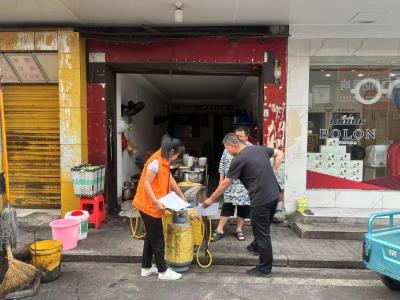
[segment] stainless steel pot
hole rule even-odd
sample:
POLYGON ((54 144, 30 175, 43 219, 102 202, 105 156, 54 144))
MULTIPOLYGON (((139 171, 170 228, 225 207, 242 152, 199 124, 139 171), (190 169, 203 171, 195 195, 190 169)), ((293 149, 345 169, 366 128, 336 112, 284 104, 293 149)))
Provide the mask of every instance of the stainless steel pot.
POLYGON ((187 182, 201 183, 203 181, 204 177, 204 172, 202 171, 190 171, 192 170, 186 171, 187 170, 183 171, 183 180, 187 182))
POLYGON ((123 187, 122 192, 122 199, 123 201, 132 200, 134 196, 134 193, 135 189, 131 187, 123 187))
POLYGON ((173 177, 179 181, 183 181, 183 172, 186 171, 190 170, 190 167, 184 166, 180 166, 174 173, 175 176, 173 177))

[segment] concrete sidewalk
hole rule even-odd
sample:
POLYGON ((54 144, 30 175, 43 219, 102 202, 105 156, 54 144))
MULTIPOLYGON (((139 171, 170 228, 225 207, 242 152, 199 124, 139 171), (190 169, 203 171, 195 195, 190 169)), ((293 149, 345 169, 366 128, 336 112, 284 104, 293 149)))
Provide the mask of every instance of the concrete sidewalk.
MULTIPOLYGON (((274 265, 281 266, 319 268, 363 268, 361 259, 362 247, 362 241, 300 239, 291 228, 273 224, 271 233, 274 253, 274 265)), ((103 262, 140 262, 141 258, 143 241, 132 238, 128 219, 109 215, 107 224, 98 230, 90 228, 87 239, 80 241, 77 248, 63 253, 63 261, 70 262, 82 261, 103 262)), ((211 244, 211 249, 214 264, 223 265, 255 265, 259 258, 251 254, 246 250, 246 246, 251 242, 253 238, 250 227, 246 225, 245 232, 247 239, 244 243, 239 241, 233 236, 235 228, 232 224, 226 227, 226 238, 211 244)), ((30 215, 19 218, 19 244, 16 256, 22 258, 26 253, 26 246, 38 239, 51 239, 51 231, 48 225, 51 220, 57 218, 55 215, 47 215, 43 213, 37 213, 34 215, 30 215)))

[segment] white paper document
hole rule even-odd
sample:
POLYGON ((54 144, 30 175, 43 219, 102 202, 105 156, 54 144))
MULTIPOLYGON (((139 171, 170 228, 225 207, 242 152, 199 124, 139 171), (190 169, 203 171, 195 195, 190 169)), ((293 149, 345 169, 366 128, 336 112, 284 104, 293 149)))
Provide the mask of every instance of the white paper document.
POLYGON ((220 214, 219 211, 219 203, 214 203, 209 206, 210 207, 204 208, 200 203, 197 209, 197 214, 203 216, 217 216, 220 214))
POLYGON ((178 195, 174 192, 170 192, 170 193, 163 197, 159 199, 165 206, 167 208, 172 210, 177 211, 184 209, 190 206, 190 204, 184 201, 184 200, 177 196, 178 195))

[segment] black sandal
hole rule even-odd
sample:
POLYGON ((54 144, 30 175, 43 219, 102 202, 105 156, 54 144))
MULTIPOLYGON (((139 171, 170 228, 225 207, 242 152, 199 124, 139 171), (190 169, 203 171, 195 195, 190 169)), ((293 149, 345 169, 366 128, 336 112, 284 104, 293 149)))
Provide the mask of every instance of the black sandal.
POLYGON ((224 238, 225 237, 224 233, 220 233, 216 231, 215 230, 212 236, 212 241, 215 242, 224 238))
POLYGON ((236 232, 236 236, 239 241, 245 241, 246 239, 246 238, 242 230, 236 232))

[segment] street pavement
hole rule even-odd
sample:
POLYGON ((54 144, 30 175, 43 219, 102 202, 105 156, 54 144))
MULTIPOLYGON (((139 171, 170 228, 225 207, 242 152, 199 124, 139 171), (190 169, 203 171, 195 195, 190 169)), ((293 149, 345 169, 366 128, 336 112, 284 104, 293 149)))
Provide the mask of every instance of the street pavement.
MULTIPOLYGON (((299 238, 292 228, 272 224, 271 233, 274 254, 274 266, 338 268, 363 268, 361 260, 362 241, 334 240, 319 240, 299 238)), ((115 262, 124 263, 141 261, 143 241, 132 238, 128 219, 109 216, 108 221, 99 231, 90 227, 87 239, 79 241, 77 249, 63 252, 63 261, 84 261, 115 262)), ((224 265, 239 265, 246 266, 255 264, 259 258, 247 252, 246 247, 253 239, 251 227, 247 225, 244 229, 248 241, 241 242, 234 237, 235 225, 226 225, 226 236, 223 240, 210 244, 215 264, 224 265)), ((38 214, 34 217, 19 218, 19 245, 24 249, 36 239, 51 239, 51 231, 48 225, 49 221, 44 218, 42 214, 38 214)), ((17 252, 15 257, 20 258, 17 252)))
POLYGON ((214 266, 209 269, 203 270, 193 265, 190 271, 184 274, 181 280, 173 282, 159 281, 156 275, 144 278, 139 276, 140 264, 116 263, 75 262, 73 263, 64 263, 61 277, 53 282, 41 285, 37 295, 33 299, 37 300, 102 299, 132 299, 173 300, 210 299, 216 300, 223 299, 289 299, 293 300, 300 299, 333 299, 338 300, 343 299, 350 300, 363 299, 400 299, 400 292, 391 291, 384 286, 377 275, 367 270, 322 269, 290 268, 274 268, 273 278, 248 277, 244 271, 249 267, 227 266, 214 266))

